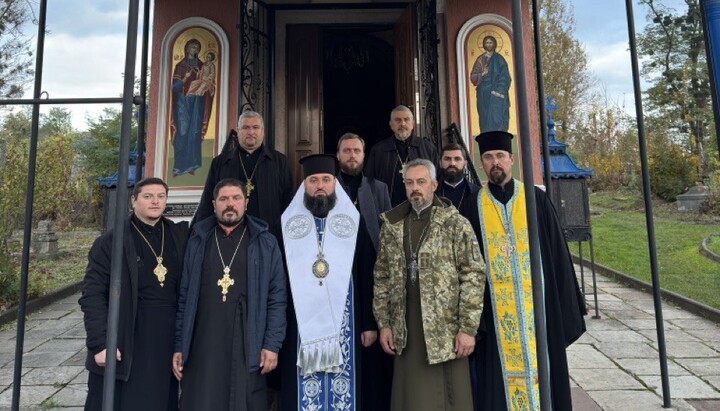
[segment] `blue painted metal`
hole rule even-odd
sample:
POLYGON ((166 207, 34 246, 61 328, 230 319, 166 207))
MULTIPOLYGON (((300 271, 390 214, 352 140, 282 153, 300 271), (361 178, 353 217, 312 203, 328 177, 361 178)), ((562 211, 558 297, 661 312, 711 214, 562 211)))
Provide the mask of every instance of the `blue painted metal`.
MULTIPOLYGON (((143 173, 142 172, 138 174, 136 165, 138 161, 138 155, 141 145, 144 149, 144 143, 143 138, 138 138, 135 147, 129 154, 129 164, 128 187, 133 187, 138 177, 142 178, 143 173)), ((115 173, 110 176, 97 178, 101 188, 116 188, 119 174, 117 170, 115 173)), ((147 104, 145 104, 144 117, 141 116, 141 108, 138 108, 133 115, 135 117, 139 124, 145 123, 144 119, 148 118, 149 114, 149 108, 147 104)), ((144 136, 144 133, 139 133, 139 136, 144 136)), ((147 154, 143 148, 144 155, 147 154)), ((140 171, 142 171, 142 162, 141 167, 140 171)), ((144 127, 146 132, 147 127, 144 127)))
MULTIPOLYGON (((548 116, 547 127, 548 125, 548 147, 550 155, 551 179, 583 179, 590 178, 593 173, 593 169, 580 167, 567 152, 569 144, 562 142, 556 140, 555 122, 551 115, 559 107, 553 101, 551 96, 548 95, 546 104, 548 116)), ((541 159, 544 166, 544 158, 541 159)))
MULTIPOLYGON (((102 177, 98 178, 99 183, 100 187, 105 188, 116 188, 118 183, 119 174, 120 173, 116 171, 113 175, 106 177, 102 177)), ((128 187, 133 187, 135 183, 136 173, 136 166, 131 164, 128 168, 128 187)))
POLYGON ((707 58, 712 96, 714 117, 715 121, 716 137, 720 145, 720 87, 718 87, 720 80, 720 0, 700 0, 700 4, 703 21, 705 35, 707 58))
MULTIPOLYGON (((136 173, 136 169, 137 159, 138 155, 139 143, 136 142, 135 148, 129 153, 128 182, 128 187, 133 187, 136 181, 137 174, 136 173)), ((105 188, 116 188, 118 182, 119 172, 117 171, 110 176, 98 178, 99 183, 100 187, 105 188)))

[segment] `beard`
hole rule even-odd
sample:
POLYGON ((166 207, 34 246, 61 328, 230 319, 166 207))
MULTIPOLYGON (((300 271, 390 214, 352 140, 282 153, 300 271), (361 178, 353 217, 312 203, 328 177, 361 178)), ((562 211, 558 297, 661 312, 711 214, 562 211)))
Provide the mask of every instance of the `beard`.
POLYGON ((453 167, 454 168, 441 169, 441 173, 443 180, 451 184, 455 184, 459 182, 464 178, 464 174, 463 170, 459 170, 453 167))
POLYGON ((320 218, 326 218, 330 210, 334 207, 337 201, 337 197, 335 192, 329 195, 325 196, 319 196, 315 197, 310 195, 306 192, 304 195, 304 204, 306 208, 310 211, 313 216, 320 218))
POLYGON ((411 194, 409 200, 413 208, 417 211, 422 209, 429 204, 429 199, 425 198, 425 197, 422 192, 417 191, 412 193, 411 194))
POLYGON ((395 133, 396 138, 400 139, 400 140, 404 141, 411 136, 412 132, 413 131, 406 128, 402 129, 398 129, 395 133))
POLYGON ((488 176, 490 181, 495 184, 498 185, 502 185, 505 180, 506 180, 507 176, 506 172, 501 168, 497 167, 494 167, 490 172, 488 176), (495 170, 499 170, 500 172, 496 174, 497 173, 494 173, 495 170))
POLYGON ((361 174, 363 167, 364 163, 359 163, 354 167, 348 163, 340 163, 340 167, 341 171, 348 175, 352 176, 356 176, 361 174))
POLYGON ((236 209, 231 206, 224 209, 222 213, 218 216, 216 216, 219 224, 226 227, 231 227, 235 226, 241 222, 245 216, 236 209), (234 214, 228 212, 230 211, 234 211, 234 214))

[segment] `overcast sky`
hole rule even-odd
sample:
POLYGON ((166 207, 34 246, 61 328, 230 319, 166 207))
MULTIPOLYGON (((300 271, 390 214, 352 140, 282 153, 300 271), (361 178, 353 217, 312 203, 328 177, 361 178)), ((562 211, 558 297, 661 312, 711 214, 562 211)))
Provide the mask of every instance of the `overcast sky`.
MULTIPOLYGON (((122 94, 126 43, 128 2, 116 0, 66 0, 62 1, 48 1, 47 22, 42 89, 48 92, 51 98, 68 97, 118 97, 122 94)), ((73 125, 79 129, 86 129, 85 119, 88 114, 94 117, 100 114, 104 107, 120 107, 120 105, 74 105, 69 107, 73 112, 73 125)), ((33 48, 37 35, 37 25, 27 25, 26 30, 33 35, 33 48)), ((27 86, 26 98, 32 97, 33 83, 27 86)), ((49 107, 44 107, 43 112, 47 111, 49 107)))
MULTIPOLYGON (((576 37, 584 46, 589 59, 591 71, 598 81, 597 87, 605 92, 609 100, 634 114, 634 93, 632 79, 625 0, 569 0, 573 7, 576 21, 576 37)), ((634 1, 633 7, 637 34, 641 33, 646 23, 646 16, 648 8, 634 1)), ((683 12, 686 8, 683 0, 663 0, 663 4, 683 12)), ((642 83, 641 87, 645 88, 647 84, 642 83)))
MULTIPOLYGON (((53 97, 118 97, 122 92, 127 23, 127 0, 66 0, 48 2, 47 24, 49 32, 46 37, 43 77, 43 89, 53 97)), ((631 111, 634 103, 628 45, 627 27, 624 0, 570 0, 576 17, 576 37, 582 42, 589 57, 591 69, 609 98, 619 105, 625 104, 631 111)), ((102 106, 73 106, 73 123, 76 128, 86 129, 86 115, 97 116, 102 110, 102 106)), ((641 32, 645 22, 646 8, 635 3, 636 31, 641 32)), ((681 0, 665 0, 666 4, 682 7, 685 3, 681 0)), ((36 36, 37 26, 30 26, 27 31, 36 36)), ((25 97, 31 97, 32 87, 31 83, 27 89, 25 97)))

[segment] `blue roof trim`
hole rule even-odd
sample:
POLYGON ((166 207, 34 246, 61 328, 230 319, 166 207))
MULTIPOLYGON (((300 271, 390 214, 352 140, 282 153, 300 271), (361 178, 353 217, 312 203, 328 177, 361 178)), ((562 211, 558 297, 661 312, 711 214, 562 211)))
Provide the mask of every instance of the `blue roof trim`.
MULTIPOLYGON (((135 183, 136 173, 136 165, 138 154, 138 146, 136 143, 135 149, 129 153, 128 182, 128 187, 132 187, 135 183)), ((117 171, 110 176, 106 177, 102 177, 96 178, 99 182, 100 187, 105 188, 116 188, 118 181, 118 176, 119 172, 117 171)))
MULTIPOLYGON (((116 188, 118 181, 118 176, 119 172, 115 172, 113 175, 106 177, 102 177, 98 178, 99 183, 100 187, 105 188, 116 188)), ((128 187, 134 186, 135 182, 136 169, 135 165, 130 165, 128 168, 128 187)))
MULTIPOLYGON (((579 167, 573 159, 567 152, 569 144, 555 140, 555 122, 552 117, 552 113, 557 109, 557 105, 552 101, 552 96, 547 96, 548 119, 547 123, 548 129, 548 150, 550 154, 551 179, 583 179, 591 177, 594 169, 579 167)), ((544 167, 544 158, 541 158, 543 167, 544 167)))
POLYGON ((551 154, 550 158, 551 178, 556 179, 570 178, 574 179, 581 178, 587 178, 591 177, 593 173, 593 169, 579 167, 569 155, 565 154, 561 155, 551 154))

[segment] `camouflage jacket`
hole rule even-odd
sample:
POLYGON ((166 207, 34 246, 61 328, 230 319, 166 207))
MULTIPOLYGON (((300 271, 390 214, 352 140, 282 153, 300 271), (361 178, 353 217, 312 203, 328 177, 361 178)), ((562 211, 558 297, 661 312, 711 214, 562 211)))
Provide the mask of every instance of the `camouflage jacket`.
MULTIPOLYGON (((426 238, 420 247, 418 256, 421 306, 423 325, 429 365, 455 359, 454 347, 455 338, 460 330, 475 337, 481 316, 485 282, 485 268, 476 237, 470 224, 451 204, 440 201, 436 196, 433 205, 435 209, 430 221, 426 238)), ((406 322, 406 291, 407 265, 403 244, 404 225, 411 206, 407 201, 382 215, 383 223, 380 236, 380 248, 374 271, 375 279, 373 309, 379 328, 388 327, 392 330, 397 353, 401 354, 406 345, 407 333, 406 322)))

